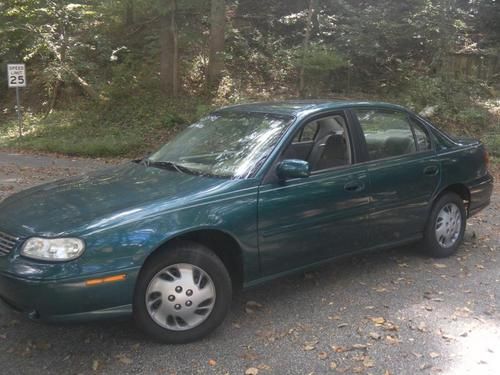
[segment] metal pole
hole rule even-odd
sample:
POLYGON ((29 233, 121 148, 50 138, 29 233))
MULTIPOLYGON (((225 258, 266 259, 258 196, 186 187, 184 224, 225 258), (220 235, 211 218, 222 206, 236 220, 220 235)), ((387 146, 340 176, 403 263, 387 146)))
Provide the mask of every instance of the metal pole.
POLYGON ((19 136, 22 137, 22 116, 20 104, 20 100, 19 87, 16 87, 16 95, 17 105, 16 107, 18 120, 19 128, 19 136))

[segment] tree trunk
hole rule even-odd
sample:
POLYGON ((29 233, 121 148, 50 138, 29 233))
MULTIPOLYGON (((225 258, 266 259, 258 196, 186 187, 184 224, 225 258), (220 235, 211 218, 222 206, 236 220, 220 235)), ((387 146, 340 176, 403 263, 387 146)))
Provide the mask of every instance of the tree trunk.
POLYGON ((134 0, 126 0, 125 7, 125 23, 128 27, 129 26, 133 25, 135 22, 135 17, 134 0))
POLYGON ((224 56, 225 28, 225 0, 211 0, 210 27, 209 50, 208 81, 209 89, 212 91, 217 89, 222 77, 222 72, 224 68, 224 56))
POLYGON ((96 101, 100 101, 101 99, 100 95, 96 92, 92 86, 81 77, 73 70, 69 68, 66 68, 67 72, 72 76, 84 92, 92 99, 96 101))
POLYGON ((176 96, 178 88, 177 81, 178 83, 178 57, 177 34, 176 24, 175 20, 176 2, 175 0, 163 0, 164 7, 165 7, 160 18, 160 47, 161 51, 160 56, 160 87, 164 94, 168 96, 176 96))
POLYGON ((304 94, 305 79, 304 74, 305 76, 305 63, 306 57, 309 51, 310 37, 311 39, 312 21, 313 15, 315 11, 315 0, 309 0, 309 7, 306 20, 306 27, 303 45, 302 57, 302 61, 299 73, 299 96, 303 97, 305 93, 304 94))

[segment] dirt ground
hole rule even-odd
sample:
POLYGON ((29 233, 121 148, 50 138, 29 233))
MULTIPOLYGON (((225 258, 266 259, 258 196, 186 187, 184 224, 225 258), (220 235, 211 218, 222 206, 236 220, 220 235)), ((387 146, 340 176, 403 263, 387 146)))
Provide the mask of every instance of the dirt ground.
MULTIPOLYGON (((455 256, 438 260, 425 257, 419 251, 419 246, 394 249, 346 259, 324 266, 313 272, 277 280, 262 287, 238 293, 234 298, 230 314, 221 328, 205 339, 188 345, 168 346, 152 342, 139 331, 130 320, 64 325, 48 325, 35 323, 0 304, 0 361, 2 374, 311 374, 451 374, 500 375, 500 214, 500 187, 497 183, 491 206, 468 221, 465 241, 455 256)), ((0 152, 0 200, 17 191, 36 184, 84 172, 118 162, 28 155, 0 152)))

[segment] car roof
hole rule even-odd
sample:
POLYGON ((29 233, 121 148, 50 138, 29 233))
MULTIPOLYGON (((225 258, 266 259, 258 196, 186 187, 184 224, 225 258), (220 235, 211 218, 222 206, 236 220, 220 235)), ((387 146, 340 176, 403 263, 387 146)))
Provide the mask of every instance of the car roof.
POLYGON ((407 111, 404 107, 389 103, 373 101, 349 100, 315 99, 317 100, 293 100, 270 102, 258 102, 233 105, 222 108, 218 111, 226 111, 257 112, 284 115, 296 116, 307 113, 308 114, 328 110, 332 110, 357 107, 369 107, 390 109, 407 111))

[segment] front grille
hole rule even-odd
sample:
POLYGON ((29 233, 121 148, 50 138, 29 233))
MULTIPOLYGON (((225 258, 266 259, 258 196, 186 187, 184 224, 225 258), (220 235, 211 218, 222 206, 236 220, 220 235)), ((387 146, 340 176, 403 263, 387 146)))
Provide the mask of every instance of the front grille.
POLYGON ((0 256, 5 256, 9 254, 17 245, 20 239, 2 232, 0 232, 0 256))

